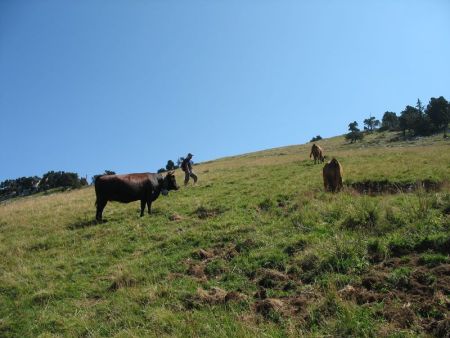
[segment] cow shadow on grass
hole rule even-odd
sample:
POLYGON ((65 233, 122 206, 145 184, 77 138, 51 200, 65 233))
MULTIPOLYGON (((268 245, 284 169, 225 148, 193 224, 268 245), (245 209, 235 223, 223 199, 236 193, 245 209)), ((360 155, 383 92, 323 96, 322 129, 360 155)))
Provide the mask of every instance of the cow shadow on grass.
POLYGON ((82 220, 79 220, 69 224, 67 227, 69 230, 73 230, 80 229, 88 227, 107 222, 108 221, 104 219, 104 220, 100 222, 94 219, 86 219, 82 220))
POLYGON ((141 218, 148 217, 163 215, 164 215, 164 210, 159 208, 153 208, 152 207, 150 215, 147 210, 147 208, 144 212, 144 215, 141 217, 140 214, 140 209, 137 209, 136 213, 136 217, 141 218))

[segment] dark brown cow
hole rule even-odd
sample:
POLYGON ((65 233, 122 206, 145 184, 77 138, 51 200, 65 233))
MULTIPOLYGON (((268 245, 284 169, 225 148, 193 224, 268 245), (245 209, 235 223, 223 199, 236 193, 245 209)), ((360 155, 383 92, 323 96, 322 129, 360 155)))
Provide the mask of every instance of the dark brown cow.
POLYGON ((104 175, 99 177, 95 180, 96 204, 97 209, 96 214, 97 221, 102 221, 102 212, 108 201, 116 201, 124 203, 141 200, 141 217, 143 216, 146 203, 149 215, 151 212, 151 204, 159 197, 160 193, 167 195, 169 190, 178 190, 179 188, 176 182, 173 170, 164 177, 160 174, 150 173, 139 173, 123 175, 104 175))
POLYGON ((343 186, 343 170, 341 164, 334 158, 324 166, 323 171, 323 175, 324 187, 326 191, 337 192, 341 190, 343 186))
POLYGON ((311 150, 310 155, 309 157, 313 156, 314 158, 314 164, 318 163, 322 163, 324 162, 323 149, 319 146, 315 144, 313 144, 311 150))

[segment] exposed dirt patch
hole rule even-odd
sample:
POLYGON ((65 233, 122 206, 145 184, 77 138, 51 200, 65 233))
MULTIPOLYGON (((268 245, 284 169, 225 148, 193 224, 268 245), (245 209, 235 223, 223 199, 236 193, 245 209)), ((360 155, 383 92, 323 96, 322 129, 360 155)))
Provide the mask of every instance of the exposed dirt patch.
POLYGON ((194 308, 198 308, 202 305, 212 305, 223 304, 231 302, 239 302, 247 300, 247 296, 237 291, 233 291, 227 292, 227 291, 217 287, 213 287, 208 290, 202 288, 198 288, 196 294, 192 296, 190 295, 185 297, 184 301, 186 308, 190 309, 194 308))
POLYGON ((205 271, 206 264, 203 262, 197 263, 199 262, 194 262, 188 259, 187 264, 188 264, 187 273, 190 277, 191 276, 200 281, 206 281, 207 279, 205 271))
POLYGON ((197 291, 197 296, 199 300, 203 303, 212 304, 226 303, 227 302, 244 300, 248 297, 243 294, 235 291, 228 292, 218 287, 214 287, 209 290, 205 290, 200 288, 197 291))
POLYGON ((226 260, 230 260, 239 254, 237 250, 235 245, 231 244, 225 245, 221 244, 213 248, 205 249, 200 249, 192 253, 192 258, 199 259, 205 261, 210 260, 214 258, 222 258, 226 260))
POLYGON ((169 216, 169 220, 172 221, 181 221, 183 219, 182 216, 181 216, 178 214, 173 214, 169 216))
POLYGON ((431 325, 430 330, 436 337, 450 338, 450 318, 446 318, 446 319, 439 321, 436 322, 431 325))
POLYGON ((386 304, 384 309, 382 313, 384 318, 395 324, 401 328, 406 329, 411 327, 415 323, 416 317, 414 312, 411 308, 410 303, 400 304, 402 305, 391 303, 391 302, 386 304))
POLYGON ((208 208, 201 206, 195 210, 193 214, 198 216, 197 217, 200 219, 205 219, 215 217, 225 212, 226 211, 224 208, 220 207, 212 208, 208 208))
POLYGON ((429 267, 425 265, 421 265, 419 257, 415 255, 410 255, 409 260, 394 258, 377 265, 364 277, 359 285, 349 285, 338 292, 342 298, 353 301, 360 305, 369 305, 376 302, 384 302, 384 309, 378 314, 399 328, 410 328, 417 325, 433 335, 447 325, 450 314, 450 264, 444 264, 434 267, 429 267))
POLYGON ((295 279, 288 275, 276 270, 272 269, 261 269, 256 272, 256 276, 255 281, 257 285, 263 288, 280 289, 287 291, 288 290, 295 289, 297 285, 299 285, 302 283, 300 281, 295 279))
POLYGON ((289 304, 288 304, 280 299, 271 298, 267 298, 267 299, 260 300, 255 302, 254 307, 255 312, 261 314, 265 317, 269 317, 272 313, 275 313, 288 316, 290 312, 289 304))
MULTIPOLYGON (((308 306, 317 300, 316 295, 310 294, 302 294, 290 297, 278 298, 266 298, 264 292, 264 297, 255 301, 253 305, 253 310, 257 313, 263 316, 268 319, 274 319, 274 316, 280 316, 289 317, 296 316, 303 321, 307 319, 308 315, 308 306)), ((255 296, 260 295, 258 292, 255 296)))
POLYGON ((199 249, 199 250, 193 253, 192 255, 193 257, 198 259, 205 260, 213 258, 215 255, 214 251, 212 250, 199 249))
POLYGON ((187 266, 187 275, 191 276, 201 281, 205 281, 209 278, 214 277, 219 278, 221 274, 227 270, 227 266, 226 262, 232 259, 239 254, 235 246, 231 244, 229 245, 219 245, 213 248, 204 249, 202 248, 195 251, 191 254, 192 258, 188 258, 185 262, 187 266))
POLYGON ((444 182, 438 182, 429 180, 425 180, 414 182, 392 182, 388 180, 373 181, 371 180, 366 180, 364 181, 354 182, 347 185, 358 192, 362 194, 374 195, 381 194, 387 194, 406 193, 413 192, 417 190, 423 190, 427 192, 433 192, 441 190, 444 182))

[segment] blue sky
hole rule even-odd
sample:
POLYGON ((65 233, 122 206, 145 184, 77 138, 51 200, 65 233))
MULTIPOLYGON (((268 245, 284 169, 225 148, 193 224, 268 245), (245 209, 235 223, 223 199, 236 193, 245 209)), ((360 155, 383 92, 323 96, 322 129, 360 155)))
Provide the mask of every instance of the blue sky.
POLYGON ((22 176, 41 175, 49 170, 72 171, 91 176, 109 169, 120 173, 154 171, 190 151, 197 162, 280 146, 304 143, 317 134, 327 137, 345 133, 349 122, 356 120, 360 122, 371 114, 380 118, 386 110, 400 112, 408 104, 414 105, 418 97, 426 104, 431 96, 450 97, 450 0, 308 1, 257 0, 237 1, 201 0, 182 1, 46 0, 38 1, 0 0, 0 133, 1 155, 0 180, 22 176))

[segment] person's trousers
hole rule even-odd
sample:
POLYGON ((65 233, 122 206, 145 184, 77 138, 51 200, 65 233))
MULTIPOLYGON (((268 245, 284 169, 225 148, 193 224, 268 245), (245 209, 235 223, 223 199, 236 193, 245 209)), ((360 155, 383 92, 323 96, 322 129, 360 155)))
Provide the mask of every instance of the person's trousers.
POLYGON ((186 185, 189 181, 190 177, 193 178, 195 184, 196 181, 197 183, 197 177, 192 171, 190 172, 186 171, 185 174, 185 178, 184 182, 186 185))

